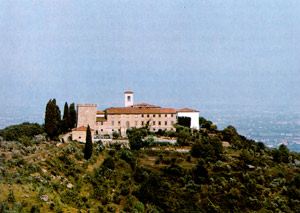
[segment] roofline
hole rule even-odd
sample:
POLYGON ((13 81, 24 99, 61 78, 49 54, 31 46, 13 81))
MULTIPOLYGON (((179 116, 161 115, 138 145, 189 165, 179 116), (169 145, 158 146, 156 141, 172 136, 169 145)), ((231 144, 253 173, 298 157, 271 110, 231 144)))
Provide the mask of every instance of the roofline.
POLYGON ((166 112, 168 113, 164 112, 158 112, 152 113, 154 112, 150 113, 146 113, 136 112, 132 112, 130 113, 107 113, 107 115, 120 114, 176 114, 176 112, 166 112))
POLYGON ((190 111, 184 111, 176 110, 176 112, 201 112, 196 110, 190 111))

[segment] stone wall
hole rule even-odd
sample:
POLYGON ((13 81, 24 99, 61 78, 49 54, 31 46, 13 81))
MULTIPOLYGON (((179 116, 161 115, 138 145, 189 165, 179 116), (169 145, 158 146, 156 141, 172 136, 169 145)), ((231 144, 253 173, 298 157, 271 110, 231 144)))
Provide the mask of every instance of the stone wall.
POLYGON ((96 125, 96 119, 97 105, 95 104, 78 104, 77 107, 77 127, 85 126, 86 128, 89 124, 91 129, 95 129, 96 125))

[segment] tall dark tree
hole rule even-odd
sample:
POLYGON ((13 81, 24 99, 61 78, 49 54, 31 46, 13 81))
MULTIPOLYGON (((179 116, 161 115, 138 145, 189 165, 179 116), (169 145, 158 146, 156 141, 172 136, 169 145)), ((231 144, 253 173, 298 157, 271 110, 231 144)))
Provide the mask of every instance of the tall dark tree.
POLYGON ((49 136, 52 140, 56 133, 55 134, 56 129, 55 124, 55 107, 51 99, 50 99, 46 106, 45 119, 45 131, 46 131, 48 138, 49 136))
POLYGON ((61 132, 61 112, 58 105, 56 105, 56 99, 53 99, 53 102, 55 106, 55 119, 56 125, 57 137, 61 132))
POLYGON ((87 160, 91 158, 93 150, 92 138, 90 126, 88 125, 86 133, 86 141, 84 149, 84 158, 87 160))
POLYGON ((45 130, 47 134, 50 139, 54 139, 58 136, 60 132, 61 116, 59 108, 56 104, 56 100, 55 99, 51 100, 51 98, 48 103, 47 103, 45 115, 45 130))
POLYGON ((64 108, 64 112, 62 121, 61 126, 62 133, 66 133, 69 129, 70 128, 69 123, 70 123, 69 114, 69 110, 67 102, 65 102, 64 108))
POLYGON ((76 127, 77 120, 77 116, 75 108, 75 104, 73 102, 71 105, 70 103, 69 112, 69 128, 71 129, 75 127, 76 127))

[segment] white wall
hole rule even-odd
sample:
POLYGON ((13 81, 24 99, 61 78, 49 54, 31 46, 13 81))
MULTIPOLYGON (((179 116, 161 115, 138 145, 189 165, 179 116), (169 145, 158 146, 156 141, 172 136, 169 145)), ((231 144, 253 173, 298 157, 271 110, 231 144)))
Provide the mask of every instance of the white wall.
POLYGON ((127 107, 133 105, 133 94, 131 93, 125 93, 124 95, 125 107, 127 107), (130 98, 130 100, 128 100, 128 95, 130 98))
POLYGON ((198 130, 199 130, 199 112, 178 112, 177 115, 179 117, 190 117, 191 119, 191 124, 190 128, 194 128, 198 130))

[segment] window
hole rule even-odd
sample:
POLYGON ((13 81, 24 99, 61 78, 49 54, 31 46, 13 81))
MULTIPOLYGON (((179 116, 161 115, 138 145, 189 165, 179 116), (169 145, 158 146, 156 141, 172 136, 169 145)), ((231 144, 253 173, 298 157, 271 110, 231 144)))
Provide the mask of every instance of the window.
POLYGON ((155 128, 153 128, 153 131, 155 131, 155 128))
POLYGON ((136 120, 135 122, 135 126, 138 126, 138 122, 136 120))
POLYGON ((144 117, 144 114, 142 114, 141 117, 144 117))
POLYGON ((79 136, 79 139, 81 139, 81 136, 79 136))
POLYGON ((127 96, 127 100, 130 101, 131 101, 131 97, 129 96, 127 96))
POLYGON ((174 123, 174 121, 171 121, 172 126, 174 123))
POLYGON ((161 125, 161 121, 158 121, 158 125, 161 125))
POLYGON ((144 121, 142 121, 141 123, 142 127, 144 125, 144 121))
POLYGON ((155 117, 155 114, 153 114, 153 117, 155 117))
POLYGON ((101 122, 101 125, 103 125, 103 122, 101 122))
POLYGON ((155 121, 153 121, 153 125, 155 125, 155 121))
POLYGON ((165 125, 167 125, 167 121, 165 121, 165 125))
POLYGON ((121 121, 118 121, 118 125, 121 125, 121 121))
POLYGON ((150 116, 148 113, 147 117, 149 118, 150 116))
POLYGON ((112 129, 112 132, 114 132, 114 129, 112 129))
POLYGON ((159 114, 159 117, 161 117, 161 114, 159 114))
POLYGON ((165 114, 165 117, 167 117, 167 114, 165 114))
POLYGON ((117 130, 120 132, 121 132, 121 129, 117 130))
POLYGON ((173 114, 171 114, 171 117, 173 117, 173 114))
POLYGON ((103 129, 101 129, 101 132, 103 132, 103 129))
POLYGON ((114 126, 114 121, 112 121, 112 126, 114 126))

